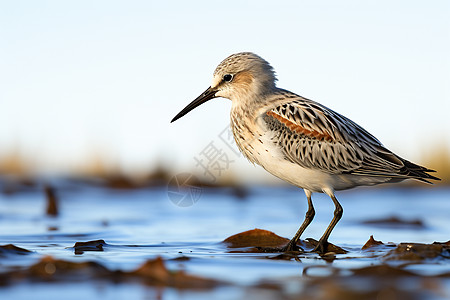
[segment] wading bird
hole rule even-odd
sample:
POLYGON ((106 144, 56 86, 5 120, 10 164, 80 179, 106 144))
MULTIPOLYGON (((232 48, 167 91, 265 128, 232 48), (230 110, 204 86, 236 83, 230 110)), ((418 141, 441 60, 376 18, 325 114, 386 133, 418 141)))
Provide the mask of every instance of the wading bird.
POLYGON ((282 251, 298 251, 297 243, 301 235, 314 218, 315 212, 311 198, 313 192, 326 193, 335 204, 334 216, 313 252, 326 253, 330 234, 342 216, 343 210, 335 195, 335 191, 349 189, 354 187, 399 182, 410 178, 429 183, 429 180, 440 180, 428 173, 434 171, 405 160, 384 147, 376 138, 354 122, 342 115, 318 103, 276 86, 275 72, 268 62, 257 55, 249 52, 244 52, 231 55, 220 63, 214 72, 211 86, 173 118, 173 122, 207 101, 219 97, 227 98, 232 101, 231 114, 231 127, 237 146, 249 161, 260 165, 270 173, 304 190, 308 203, 306 216, 298 231, 282 251))

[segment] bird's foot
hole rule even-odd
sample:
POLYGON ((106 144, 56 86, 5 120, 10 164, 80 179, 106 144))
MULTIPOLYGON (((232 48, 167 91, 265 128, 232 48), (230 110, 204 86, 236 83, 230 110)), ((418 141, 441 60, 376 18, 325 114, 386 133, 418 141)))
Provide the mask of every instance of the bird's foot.
POLYGON ((349 252, 348 251, 327 241, 323 241, 319 240, 319 241, 309 238, 305 240, 310 246, 315 248, 309 252, 314 252, 319 254, 321 255, 329 253, 341 254, 345 254, 349 252))
POLYGON ((329 245, 328 241, 321 240, 320 239, 318 243, 315 247, 311 252, 314 252, 320 254, 324 254, 328 252, 328 245, 329 245))
POLYGON ((282 247, 280 252, 303 252, 305 251, 294 242, 290 241, 286 246, 282 247))

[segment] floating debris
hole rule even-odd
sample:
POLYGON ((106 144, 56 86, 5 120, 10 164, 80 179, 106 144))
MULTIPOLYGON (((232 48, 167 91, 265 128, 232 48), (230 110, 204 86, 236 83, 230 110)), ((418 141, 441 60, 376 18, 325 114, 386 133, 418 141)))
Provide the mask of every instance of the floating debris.
POLYGON ((101 240, 96 240, 84 242, 76 242, 74 246, 73 246, 75 254, 79 255, 84 253, 86 251, 104 251, 103 247, 107 245, 107 244, 104 240, 100 239, 101 240))
POLYGON ((364 250, 381 245, 384 245, 384 243, 380 241, 375 240, 373 237, 373 235, 371 235, 369 239, 363 246, 361 249, 362 250, 364 250))

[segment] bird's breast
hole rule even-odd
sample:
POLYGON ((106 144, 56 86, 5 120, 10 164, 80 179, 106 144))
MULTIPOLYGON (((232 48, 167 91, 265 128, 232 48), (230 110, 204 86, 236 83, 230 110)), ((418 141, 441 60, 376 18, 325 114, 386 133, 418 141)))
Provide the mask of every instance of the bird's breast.
POLYGON ((258 164, 267 169, 268 164, 272 164, 277 162, 286 160, 281 148, 279 146, 273 139, 275 134, 267 127, 265 122, 260 117, 253 118, 241 112, 232 112, 231 117, 231 126, 235 141, 239 149, 250 162, 258 164))
POLYGON ((261 139, 262 134, 261 129, 256 126, 255 120, 251 119, 248 114, 245 114, 245 112, 238 112, 232 110, 231 117, 231 127, 235 141, 239 149, 247 159, 253 163, 257 163, 260 164, 258 157, 261 150, 255 142, 258 142, 262 144, 261 139))

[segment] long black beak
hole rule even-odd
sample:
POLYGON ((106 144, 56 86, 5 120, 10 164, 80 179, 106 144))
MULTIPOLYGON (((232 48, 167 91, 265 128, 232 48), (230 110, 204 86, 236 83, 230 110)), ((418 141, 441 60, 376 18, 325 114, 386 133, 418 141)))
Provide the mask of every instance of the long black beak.
POLYGON ((182 117, 188 113, 195 108, 208 101, 216 97, 215 95, 217 91, 217 90, 213 89, 210 87, 198 97, 189 104, 181 111, 171 120, 171 123, 182 117))

